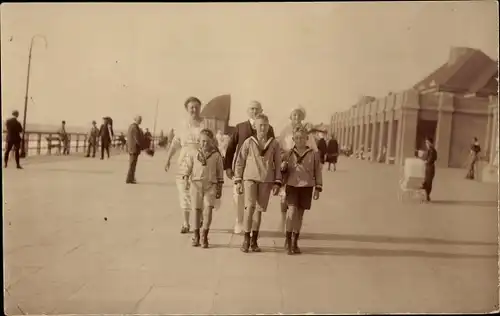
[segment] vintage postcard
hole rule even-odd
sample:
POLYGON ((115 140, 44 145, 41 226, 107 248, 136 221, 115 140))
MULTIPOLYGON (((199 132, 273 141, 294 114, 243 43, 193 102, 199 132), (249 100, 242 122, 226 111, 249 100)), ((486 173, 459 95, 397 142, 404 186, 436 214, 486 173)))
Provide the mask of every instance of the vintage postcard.
POLYGON ((4 301, 6 315, 111 314, 306 314, 485 313, 499 310, 498 275, 498 43, 499 19, 497 1, 387 2, 351 2, 255 3, 3 3, 1 7, 1 63, 4 301))

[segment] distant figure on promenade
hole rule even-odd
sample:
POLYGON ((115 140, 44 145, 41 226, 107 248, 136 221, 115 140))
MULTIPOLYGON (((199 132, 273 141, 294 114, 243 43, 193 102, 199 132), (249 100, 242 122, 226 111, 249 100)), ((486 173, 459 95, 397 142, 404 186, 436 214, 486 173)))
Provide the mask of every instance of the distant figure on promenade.
POLYGON ((145 129, 144 138, 144 148, 147 149, 151 148, 151 144, 153 139, 152 135, 149 130, 148 128, 145 129))
POLYGON ((144 147, 144 136, 139 126, 142 121, 142 116, 136 116, 133 123, 129 127, 127 135, 128 140, 129 166, 126 181, 127 184, 135 184, 137 183, 135 175, 138 158, 141 152, 144 147))
POLYGON ((323 134, 322 133, 318 141, 317 142, 317 146, 320 157, 320 160, 323 165, 324 165, 327 152, 327 143, 325 139, 323 134))
POLYGON ((63 120, 61 123, 61 126, 58 132, 59 137, 63 150, 62 154, 65 155, 69 155, 69 138, 65 128, 66 124, 67 123, 63 120))
POLYGON ((338 161, 339 151, 339 145, 337 140, 334 136, 330 136, 327 143, 326 154, 326 159, 325 159, 328 164, 328 171, 332 170, 331 169, 331 165, 333 164, 333 171, 336 171, 336 165, 338 161))
POLYGON ((212 221, 213 210, 215 206, 216 200, 220 199, 222 195, 222 188, 224 181, 223 159, 215 144, 215 138, 211 129, 203 129, 200 133, 200 147, 198 151, 189 151, 180 168, 180 174, 185 182, 185 186, 190 188, 190 193, 192 209, 194 213, 194 233, 192 246, 196 247, 200 246, 200 236, 202 248, 209 248, 208 235, 212 221))
POLYGON ((4 156, 4 167, 7 168, 9 157, 12 149, 14 149, 16 165, 18 169, 23 169, 20 164, 20 150, 22 139, 21 134, 23 130, 21 123, 18 120, 19 114, 20 113, 16 110, 12 112, 12 117, 6 120, 5 126, 7 134, 6 137, 6 150, 4 156))
POLYGON ((126 138, 123 132, 121 132, 118 138, 119 144, 119 149, 123 151, 124 150, 126 150, 126 148, 125 148, 127 143, 126 138))
MULTIPOLYGON (((311 131, 312 125, 307 123, 303 123, 306 117, 306 113, 305 109, 301 107, 297 107, 292 110, 289 117, 290 123, 283 129, 278 137, 282 153, 282 160, 288 160, 284 155, 292 150, 294 146, 293 135, 294 130, 299 127, 303 127, 309 132, 311 131)), ((285 233, 286 227, 286 216, 288 207, 286 201, 286 189, 284 185, 280 191, 281 201, 280 205, 281 211, 281 219, 280 230, 285 233)), ((307 146, 315 151, 319 151, 313 137, 308 137, 307 146)))
POLYGON ((480 157, 479 155, 481 151, 481 148, 477 137, 474 137, 471 146, 469 154, 468 168, 468 172, 466 176, 466 179, 470 179, 471 180, 475 179, 476 168, 477 162, 478 162, 480 157))
POLYGON ((110 158, 110 148, 111 142, 114 136, 114 133, 112 127, 112 122, 111 118, 107 117, 103 117, 103 123, 100 128, 99 133, 100 140, 101 144, 101 158, 99 159, 103 160, 104 158, 104 152, 106 151, 108 159, 110 158))
MULTIPOLYGON (((252 136, 256 135, 254 124, 256 116, 262 113, 263 111, 261 103, 257 101, 251 101, 247 109, 248 120, 237 124, 228 144, 224 159, 224 167, 227 177, 232 180, 234 177, 234 167, 235 159, 239 152, 245 140, 252 136)), ((236 221, 234 229, 234 234, 241 234, 243 227, 243 220, 245 204, 244 195, 239 194, 236 191, 236 185, 234 188, 233 196, 237 212, 236 221)), ((274 131, 271 125, 269 127, 267 136, 269 139, 274 137, 274 131)))
POLYGON ((171 160, 175 153, 180 150, 177 162, 178 169, 176 172, 176 183, 179 195, 180 207, 183 211, 184 219, 181 229, 181 234, 189 233, 190 229, 190 212, 192 208, 191 199, 188 182, 183 179, 179 169, 188 155, 192 152, 197 153, 199 148, 200 133, 205 127, 205 120, 200 116, 201 102, 197 97, 190 97, 185 101, 184 106, 185 110, 189 116, 186 120, 183 120, 177 128, 170 133, 173 137, 170 146, 167 153, 167 159, 165 167, 165 171, 169 172, 171 164, 171 160))
POLYGON ((425 166, 425 177, 424 182, 422 186, 426 194, 426 201, 431 202, 430 195, 432 191, 433 180, 435 176, 435 163, 437 159, 437 152, 434 147, 434 143, 432 137, 427 137, 425 141, 427 150, 424 156, 425 166))
POLYGON ((300 232, 302 227, 304 212, 311 208, 311 203, 313 198, 317 200, 322 190, 322 166, 320 161, 319 152, 316 152, 307 146, 309 135, 308 131, 302 126, 298 126, 294 131, 294 135, 293 139, 295 145, 291 151, 285 154, 286 160, 282 164, 282 171, 284 175, 283 183, 286 184, 286 200, 288 207, 286 219, 285 248, 289 255, 301 253, 298 243, 300 232))
POLYGON ((85 157, 90 157, 90 153, 92 149, 92 157, 94 158, 96 154, 97 143, 98 143, 99 130, 96 125, 96 121, 92 121, 92 126, 88 134, 88 144, 87 153, 85 157))
POLYGON ((275 195, 278 195, 282 182, 282 176, 280 168, 281 164, 281 151, 278 141, 273 137, 269 137, 269 120, 267 116, 263 114, 258 114, 254 119, 255 134, 245 140, 237 154, 235 163, 234 180, 236 191, 240 195, 244 194, 244 240, 240 251, 247 253, 250 249, 254 252, 260 252, 261 250, 258 245, 258 239, 262 217, 262 213, 266 212, 271 192, 275 195))

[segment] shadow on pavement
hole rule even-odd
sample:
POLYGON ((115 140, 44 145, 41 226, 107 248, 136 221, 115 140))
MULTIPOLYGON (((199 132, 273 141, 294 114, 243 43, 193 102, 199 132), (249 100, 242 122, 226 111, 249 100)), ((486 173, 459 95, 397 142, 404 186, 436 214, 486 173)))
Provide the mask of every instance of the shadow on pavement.
MULTIPOLYGON (((372 257, 411 257, 430 258, 453 259, 498 259, 498 255, 493 254, 489 255, 480 254, 452 253, 435 252, 416 250, 402 250, 384 249, 362 248, 349 248, 327 247, 305 247, 299 245, 302 252, 301 256, 313 255, 336 256, 372 257)), ((280 253, 286 255, 285 250, 281 247, 266 247, 261 245, 260 247, 263 253, 269 252, 280 253)), ((215 244, 210 244, 210 248, 222 248, 239 249, 241 245, 215 244)), ((249 255, 253 254, 250 250, 249 255)))
POLYGON ((381 249, 359 248, 347 248, 325 247, 301 247, 302 253, 305 254, 319 255, 338 256, 350 256, 373 257, 411 257, 432 258, 455 259, 498 259, 498 255, 469 254, 465 253, 457 254, 459 253, 454 253, 432 252, 416 250, 397 250, 381 249))
MULTIPOLYGON (((301 239, 310 240, 344 241, 375 243, 413 244, 439 244, 481 246, 497 246, 497 243, 493 242, 471 241, 450 240, 433 238, 413 237, 400 237, 377 235, 361 235, 339 234, 315 233, 303 233, 300 237, 301 239)), ((274 231, 260 231, 260 237, 282 238, 284 237, 283 233, 274 231)), ((213 229, 210 231, 216 232, 233 234, 233 230, 227 229, 213 229)))
POLYGON ((115 173, 113 171, 101 170, 81 170, 77 169, 57 168, 37 168, 35 169, 31 169, 30 172, 33 171, 41 171, 46 172, 44 171, 61 172, 71 173, 88 174, 111 174, 115 173))
POLYGON ((482 207, 496 207, 498 206, 498 202, 494 201, 468 201, 448 200, 434 200, 433 199, 432 204, 449 205, 461 206, 482 207))
POLYGON ((160 182, 144 181, 146 182, 140 181, 138 179, 138 185, 144 185, 155 186, 166 187, 170 187, 175 186, 175 183, 173 182, 160 182))

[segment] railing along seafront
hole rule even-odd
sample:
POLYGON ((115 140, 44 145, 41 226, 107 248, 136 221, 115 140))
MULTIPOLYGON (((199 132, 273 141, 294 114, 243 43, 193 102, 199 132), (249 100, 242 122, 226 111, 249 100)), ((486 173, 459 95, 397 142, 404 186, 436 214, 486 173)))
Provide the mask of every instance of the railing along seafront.
MULTIPOLYGON (((25 136, 25 148, 26 156, 53 155, 51 154, 61 155, 64 147, 57 132, 37 131, 26 131, 25 136)), ((68 132, 69 146, 69 153, 86 153, 88 146, 88 134, 86 133, 68 132)), ((123 151, 127 149, 116 135, 112 141, 111 147, 123 151)), ((161 142, 160 136, 153 136, 153 142, 156 148, 161 142)), ((2 151, 5 152, 6 131, 2 130, 2 140, 3 142, 2 151)), ((96 151, 100 150, 98 147, 96 151)))

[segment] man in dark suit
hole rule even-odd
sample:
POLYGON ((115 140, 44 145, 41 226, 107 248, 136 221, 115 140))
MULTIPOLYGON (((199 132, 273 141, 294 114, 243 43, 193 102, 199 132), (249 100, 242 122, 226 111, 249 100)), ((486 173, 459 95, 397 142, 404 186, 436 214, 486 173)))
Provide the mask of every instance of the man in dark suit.
POLYGON ((133 123, 129 126, 127 137, 128 143, 127 141, 129 156, 129 167, 127 176, 126 181, 127 184, 136 184, 135 174, 138 158, 141 152, 144 147, 144 139, 142 131, 139 126, 142 121, 142 116, 136 116, 133 123))
POLYGON ((15 156, 15 160, 17 165, 17 169, 23 169, 20 164, 20 153, 19 153, 21 145, 21 135, 20 135, 23 131, 22 125, 18 120, 19 112, 16 110, 11 113, 13 117, 7 120, 5 124, 6 124, 6 129, 7 133, 6 138, 6 149, 4 157, 4 165, 6 169, 8 162, 9 156, 12 149, 14 148, 15 156))
POLYGON ((101 144, 101 158, 99 159, 103 160, 104 158, 104 152, 106 151, 108 159, 110 158, 110 147, 112 139, 113 141, 114 133, 112 128, 112 124, 109 117, 104 117, 103 119, 103 123, 100 128, 99 133, 101 144))
MULTIPOLYGON (((256 134, 253 125, 255 117, 263 112, 261 104, 257 101, 252 101, 248 107, 247 112, 249 119, 236 125, 235 129, 230 139, 224 158, 224 168, 226 171, 227 178, 233 179, 234 175, 234 160, 244 141, 248 138, 256 134)), ((237 208, 237 217, 234 231, 237 235, 242 232, 244 205, 244 200, 243 195, 239 195, 235 191, 234 198, 237 208)), ((273 129, 271 125, 268 133, 268 137, 275 137, 273 129)))

